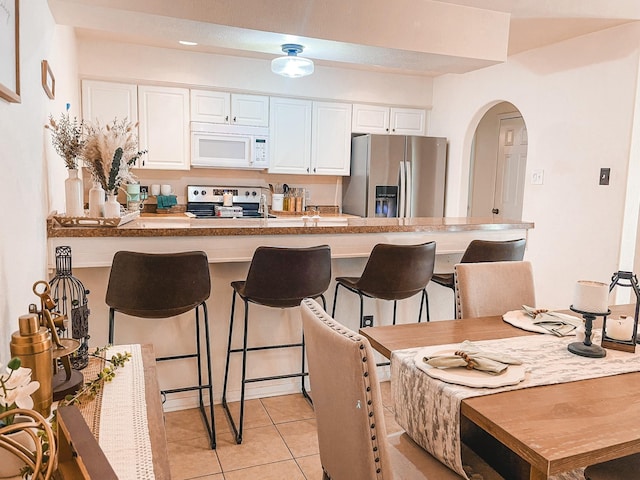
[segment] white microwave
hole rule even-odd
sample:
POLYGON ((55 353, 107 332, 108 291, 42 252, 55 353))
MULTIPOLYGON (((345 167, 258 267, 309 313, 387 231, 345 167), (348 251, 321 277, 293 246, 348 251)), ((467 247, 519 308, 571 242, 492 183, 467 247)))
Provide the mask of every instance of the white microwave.
POLYGON ((191 166, 203 168, 267 169, 269 165, 269 128, 261 127, 191 122, 191 133, 192 145, 191 166))

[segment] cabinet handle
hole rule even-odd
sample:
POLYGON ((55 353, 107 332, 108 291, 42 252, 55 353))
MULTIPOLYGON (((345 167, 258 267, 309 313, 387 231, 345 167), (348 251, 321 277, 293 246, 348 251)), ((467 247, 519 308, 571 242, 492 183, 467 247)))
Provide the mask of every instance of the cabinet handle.
POLYGON ((499 214, 499 209, 497 208, 493 208, 492 210, 492 214, 499 214))
POLYGON ((233 122, 236 123, 236 117, 234 115, 233 119, 233 122))
POLYGON ((388 132, 389 132, 389 128, 384 129, 388 132))
POLYGON ((229 116, 227 116, 229 115, 225 116, 225 121, 228 122, 229 120, 229 116))
POLYGON ((316 173, 317 172, 316 167, 314 167, 313 172, 316 173))
POLYGON ((309 167, 306 168, 307 173, 311 172, 310 171, 309 167))

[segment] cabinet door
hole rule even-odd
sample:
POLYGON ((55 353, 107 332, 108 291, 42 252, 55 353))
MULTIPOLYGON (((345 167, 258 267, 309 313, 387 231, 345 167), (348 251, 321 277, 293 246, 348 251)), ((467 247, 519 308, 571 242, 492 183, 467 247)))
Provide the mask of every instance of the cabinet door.
POLYGON ((227 124, 230 120, 230 94, 226 92, 222 92, 201 90, 190 90, 191 117, 191 121, 199 122, 220 123, 227 124))
POLYGON ((322 102, 313 102, 312 128, 313 126, 312 143, 311 173, 326 175, 350 175, 351 126, 352 109, 350 104, 322 102))
POLYGON ((304 174, 309 173, 311 153, 311 133, 312 101, 273 97, 270 100, 270 160, 269 173, 304 174))
POLYGON ((357 133, 385 134, 389 134, 389 119, 390 111, 389 107, 371 105, 355 104, 353 105, 352 128, 352 132, 357 133))
POLYGON ((129 84, 87 80, 82 80, 82 117, 85 122, 98 122, 103 126, 112 122, 116 119, 119 121, 126 119, 135 124, 138 120, 137 103, 137 85, 129 84))
POLYGON ((230 123, 241 125, 269 127, 269 97, 267 96, 238 94, 231 94, 231 119, 230 123))
POLYGON ((391 133, 401 135, 415 135, 422 136, 426 134, 426 111, 423 109, 397 108, 391 107, 391 133))
POLYGON ((153 86, 139 86, 138 93, 139 98, 140 134, 140 148, 149 150, 143 157, 142 167, 152 169, 179 170, 185 170, 190 168, 189 154, 190 150, 189 133, 189 90, 184 88, 153 86))

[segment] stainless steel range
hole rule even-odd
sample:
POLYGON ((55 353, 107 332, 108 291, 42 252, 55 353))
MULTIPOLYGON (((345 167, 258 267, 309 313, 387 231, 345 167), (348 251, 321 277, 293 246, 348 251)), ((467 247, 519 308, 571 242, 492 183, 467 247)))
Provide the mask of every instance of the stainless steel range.
POLYGON ((260 217, 263 215, 260 209, 260 202, 263 191, 261 187, 206 186, 204 185, 189 185, 187 188, 187 211, 199 218, 221 218, 244 217, 260 217))

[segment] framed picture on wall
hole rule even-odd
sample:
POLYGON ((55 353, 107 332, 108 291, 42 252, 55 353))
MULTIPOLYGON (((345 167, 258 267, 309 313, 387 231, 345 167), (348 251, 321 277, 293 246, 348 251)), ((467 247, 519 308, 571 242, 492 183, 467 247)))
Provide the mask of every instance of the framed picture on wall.
POLYGON ((50 99, 55 99, 55 78, 52 71, 50 66, 47 60, 42 60, 41 65, 41 78, 42 86, 45 92, 50 99))
POLYGON ((4 0, 0 2, 0 97, 11 103, 21 103, 20 92, 19 27, 19 0, 4 0))

